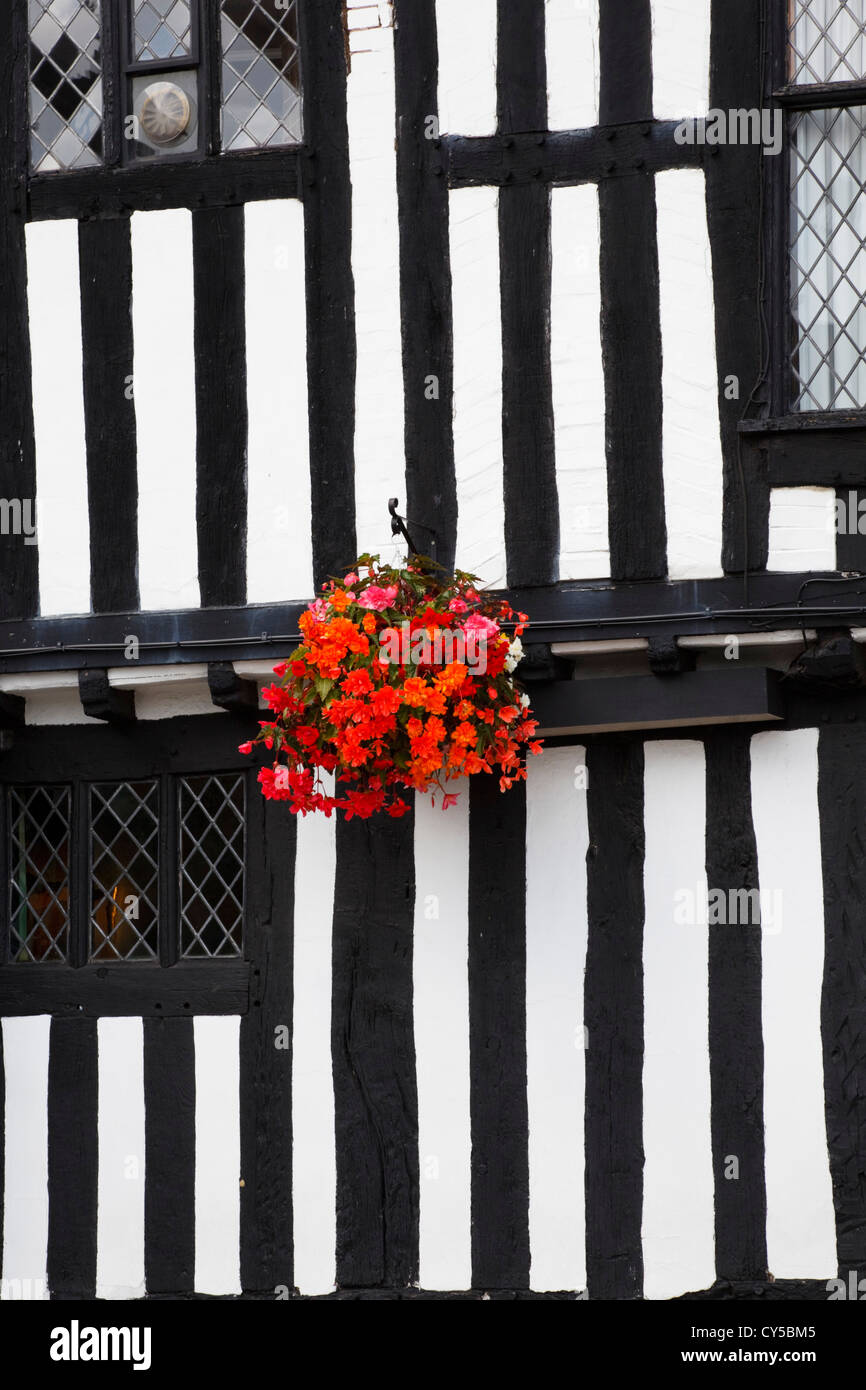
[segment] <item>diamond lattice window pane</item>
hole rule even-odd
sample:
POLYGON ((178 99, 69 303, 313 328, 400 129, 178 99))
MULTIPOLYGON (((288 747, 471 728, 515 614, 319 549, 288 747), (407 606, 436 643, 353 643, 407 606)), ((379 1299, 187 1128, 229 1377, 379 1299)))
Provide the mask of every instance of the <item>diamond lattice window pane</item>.
POLYGON ((10 960, 20 963, 61 962, 67 958, 69 918, 70 795, 68 787, 22 787, 9 790, 10 960))
POLYGON ((793 319, 793 348, 794 408, 800 411, 866 408, 866 174, 866 107, 801 112, 793 118, 791 146, 791 303, 793 319))
POLYGON ((100 48, 101 0, 29 0, 30 48, 30 158, 33 171, 43 173, 99 165, 102 154, 102 90, 100 48))
POLYGON ((157 956, 158 910, 158 851, 159 799, 157 782, 127 782, 112 784, 92 784, 90 791, 91 838, 91 959, 104 961, 122 959, 149 960, 157 956))
POLYGON ((244 858, 245 792, 243 775, 192 776, 181 780, 179 790, 181 952, 184 957, 216 957, 237 956, 241 953, 244 897, 244 858))
POLYGON ((859 80, 866 76, 866 0, 791 0, 791 18, 789 28, 789 59, 790 81, 799 84, 827 83, 859 80))
POLYGON ((301 89, 296 0, 223 0, 221 8, 222 72, 222 146, 226 151, 298 143, 302 137, 301 89))
POLYGON ((191 0, 133 0, 133 55, 136 62, 159 61, 190 56, 192 50, 191 29, 191 0))

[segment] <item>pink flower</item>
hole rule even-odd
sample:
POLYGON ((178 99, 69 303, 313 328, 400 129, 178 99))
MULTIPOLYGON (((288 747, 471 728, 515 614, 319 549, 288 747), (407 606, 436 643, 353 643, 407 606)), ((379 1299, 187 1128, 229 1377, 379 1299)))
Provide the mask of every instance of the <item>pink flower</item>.
POLYGON ((492 637, 499 633, 499 626, 495 621, 480 614, 473 614, 461 625, 465 632, 476 632, 487 638, 492 637))
POLYGON ((358 597, 358 604, 362 607, 380 612, 392 605, 398 593, 398 586, 394 585, 385 588, 375 585, 371 585, 358 597))
POLYGON ((455 598, 450 601, 448 606, 450 611, 457 614, 462 614, 468 612, 468 605, 463 599, 455 598))
POLYGON ((350 573, 345 576, 344 583, 347 588, 355 585, 358 581, 358 575, 354 573, 350 573))
POLYGON ((317 620, 323 621, 327 620, 328 612, 325 601, 321 599, 316 599, 308 605, 309 611, 311 611, 317 620))

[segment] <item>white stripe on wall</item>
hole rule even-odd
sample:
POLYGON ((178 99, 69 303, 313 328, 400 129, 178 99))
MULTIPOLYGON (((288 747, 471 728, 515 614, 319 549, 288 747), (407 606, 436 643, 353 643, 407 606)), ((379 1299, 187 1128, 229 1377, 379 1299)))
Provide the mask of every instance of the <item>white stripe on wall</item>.
POLYGON ((471 1147, 468 972, 468 846, 469 789, 466 781, 454 786, 460 800, 446 811, 431 806, 429 796, 415 797, 414 1024, 418 1096, 420 1183, 420 1285, 430 1289, 465 1289, 471 1287, 471 1147))
POLYGON ((642 1231, 645 1297, 663 1299, 714 1284, 714 1189, 710 1121, 710 1080, 708 1030, 708 939, 705 858, 705 760, 703 744, 689 739, 645 742, 645 920, 643 953, 645 1016, 643 1087, 645 1169, 642 1231))
POLYGON ((594 185, 553 189, 551 203, 552 280, 551 287, 551 359, 557 482, 560 518, 559 576, 561 580, 606 577, 610 574, 606 453, 605 446, 605 398, 600 326, 601 300, 600 295, 598 194, 594 185))
POLYGON ((668 547, 669 578, 713 577, 721 574, 723 471, 719 415, 712 272, 708 233, 704 176, 701 170, 662 171, 656 178, 663 370, 663 468, 668 547))
POLYGON ((598 123, 600 70, 598 0, 545 0, 547 85, 548 91, 548 125, 551 130, 592 127, 598 123))
POLYGON ((144 1242, 145 1122, 143 1066, 143 1025, 140 1017, 98 1019, 98 1216, 96 1298, 136 1298, 145 1294, 144 1242))
MULTIPOLYGON (((835 570, 837 565, 836 516, 836 491, 832 488, 794 487, 770 489, 770 500, 767 570, 793 573, 812 570, 835 570)), ((855 529, 858 520, 855 507, 851 514, 855 529)))
POLYGON ((83 362, 77 220, 68 220, 27 223, 26 242, 33 406, 36 450, 36 499, 20 499, 30 506, 29 518, 38 520, 39 590, 41 614, 90 612, 90 566, 83 386, 83 362))
POLYGON ((213 1294, 241 1293, 239 1227, 240 1188, 239 1075, 239 1017, 197 1016, 194 1021, 195 1073, 195 1292, 213 1294))
POLYGON ((768 1267, 776 1278, 828 1278, 836 1274, 836 1237, 824 1109, 824 1079, 820 1015, 824 953, 823 885, 818 804, 818 730, 808 729, 756 734, 751 741, 751 791, 761 897, 773 905, 773 921, 762 930, 762 1019, 764 1050, 764 1113, 768 1267))
POLYGON ((249 603, 296 600, 313 593, 311 528, 309 433, 306 356, 305 258, 303 205, 296 199, 249 202, 245 207, 245 296, 248 438, 247 598, 249 603))
POLYGON ((134 213, 131 219, 133 275, 134 388, 137 431, 139 580, 141 609, 198 607, 200 601, 198 581, 195 500, 196 478, 196 450, 193 262, 191 213, 184 209, 134 213))
POLYGON ((453 191, 450 196, 450 248, 453 301, 454 383, 454 445, 458 500, 456 567, 482 576, 488 587, 504 586, 506 574, 504 521, 502 426, 502 355, 499 269, 498 190, 482 187, 453 191))
MULTIPOLYGON (((364 33, 364 51, 353 55, 347 90, 350 165, 353 199, 352 224, 352 264, 354 280, 357 359, 355 402, 355 510, 358 553, 380 554, 383 560, 398 561, 405 548, 393 541, 387 509, 388 497, 405 495, 404 424, 399 263, 399 227, 396 179, 394 41, 392 27, 364 33)), ((424 381, 417 381, 418 394, 424 393, 424 381)))
POLYGON ((653 106, 656 119, 676 119, 706 115, 709 101, 710 21, 711 0, 652 0, 653 54, 653 106))
POLYGON ((436 0, 436 16, 439 64, 438 110, 440 131, 464 135, 486 135, 495 132, 497 120, 496 76, 497 72, 497 0, 471 0, 470 5, 463 0, 436 0))
POLYGON ((584 1096, 585 1080, 584 981, 587 941, 586 855, 589 847, 584 747, 547 749, 541 757, 530 759, 527 781, 526 868, 526 932, 527 1088, 529 1131, 529 1221, 531 1260, 530 1288, 539 1291, 586 1288, 584 1185, 584 1096))
MULTIPOLYGON (((331 1292, 336 1282, 336 1177, 335 1116, 331 1046, 332 949, 333 900, 336 863, 335 818, 311 815, 298 818, 295 872, 294 926, 294 998, 292 1080, 294 1278, 300 1293, 313 1295, 331 1292)), ((327 787, 333 787, 333 777, 324 777, 327 787)))
POLYGON ((50 1017, 43 1015, 2 1020, 5 1085, 5 1186, 2 1241, 2 1275, 0 1298, 47 1298, 48 1178, 48 1123, 47 1118, 50 1017))

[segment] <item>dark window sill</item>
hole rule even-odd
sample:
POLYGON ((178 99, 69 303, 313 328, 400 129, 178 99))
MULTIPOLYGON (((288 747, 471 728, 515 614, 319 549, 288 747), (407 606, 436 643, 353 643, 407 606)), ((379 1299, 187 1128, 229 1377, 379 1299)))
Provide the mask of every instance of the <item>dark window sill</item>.
POLYGON ((60 1017, 96 1016, 192 1017, 198 1015, 231 1015, 248 1013, 250 1005, 251 965, 244 960, 185 961, 164 969, 156 964, 120 963, 105 966, 91 965, 76 970, 66 965, 18 964, 0 966, 0 1017, 48 1014, 60 1017))

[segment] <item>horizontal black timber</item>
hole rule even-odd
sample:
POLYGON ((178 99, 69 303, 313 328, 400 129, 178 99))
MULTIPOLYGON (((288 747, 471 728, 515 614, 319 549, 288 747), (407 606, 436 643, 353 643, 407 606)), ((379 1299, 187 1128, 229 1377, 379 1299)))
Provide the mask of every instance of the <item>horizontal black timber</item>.
POLYGON ((75 217, 110 218, 132 211, 185 207, 190 209, 240 204, 263 199, 301 197, 300 168, 305 152, 295 148, 281 151, 259 151, 252 157, 224 155, 194 161, 173 163, 170 170, 163 161, 137 168, 70 171, 58 178, 52 175, 34 175, 28 185, 28 221, 75 217))
POLYGON ((822 84, 789 84, 773 91, 773 100, 783 107, 798 109, 821 109, 866 104, 866 82, 860 81, 822 84))
POLYGON ((57 781, 60 766, 63 779, 84 781, 158 777, 163 773, 192 775, 199 772, 231 772, 248 768, 252 762, 238 751, 238 741, 256 731, 255 717, 216 718, 211 714, 146 721, 133 725, 98 723, 76 726, 73 737, 68 726, 30 725, 15 731, 12 746, 0 760, 0 776, 5 784, 57 781))
MULTIPOLYGON (((678 581, 566 581, 556 585, 502 591, 514 607, 530 615, 530 640, 535 643, 596 640, 611 637, 646 637, 670 631, 678 634, 763 632, 807 622, 810 627, 860 625, 866 620, 866 586, 855 581, 840 583, 838 573, 753 573, 748 607, 743 605, 743 582, 738 576, 678 581)), ((0 674, 34 670, 77 670, 89 666, 134 668, 136 663, 124 661, 125 636, 133 633, 139 641, 139 664, 147 666, 245 660, 280 661, 300 640, 297 624, 306 602, 229 608, 117 614, 96 614, 0 621, 0 674)))
POLYGON ((678 121, 650 121, 558 132, 471 137, 449 136, 442 138, 442 153, 450 187, 546 182, 561 185, 574 185, 641 172, 655 173, 670 168, 701 167, 705 148, 695 144, 677 144, 675 137, 678 121))
POLYGON ((201 963, 182 963, 167 969, 148 964, 121 963, 113 966, 87 966, 77 970, 65 965, 24 964, 0 966, 0 1016, 15 1017, 47 1013, 57 1017, 98 1016, 111 1017, 142 1016, 156 1018, 246 1014, 249 1006, 250 965, 244 961, 209 961, 201 963))
POLYGON ((643 676, 558 681, 538 688, 533 697, 533 711, 542 732, 574 730, 590 732, 603 729, 614 731, 651 727, 693 725, 721 722, 765 722, 784 718, 784 709, 776 672, 760 667, 743 667, 739 669, 698 671, 665 677, 643 676))
POLYGON ((831 431, 811 429, 775 429, 765 432, 746 430, 741 432, 743 458, 747 473, 758 469, 766 472, 770 486, 851 486, 866 485, 866 423, 831 431))

